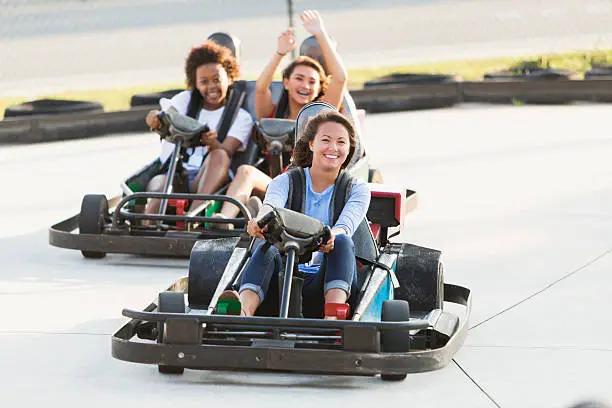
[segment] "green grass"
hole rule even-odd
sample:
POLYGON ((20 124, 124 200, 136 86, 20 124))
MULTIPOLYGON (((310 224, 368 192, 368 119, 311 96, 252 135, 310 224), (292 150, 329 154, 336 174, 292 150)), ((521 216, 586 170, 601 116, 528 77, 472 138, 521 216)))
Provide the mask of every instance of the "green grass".
MULTIPOLYGON (((465 80, 478 80, 482 78, 484 73, 507 68, 521 61, 540 59, 547 66, 554 68, 564 68, 573 70, 579 73, 583 73, 592 67, 592 63, 605 63, 612 64, 612 50, 588 50, 554 54, 541 55, 530 57, 512 57, 438 62, 421 64, 414 64, 366 69, 349 69, 349 89, 360 89, 364 82, 374 78, 392 73, 437 73, 458 75, 465 80)), ((99 90, 82 90, 49 95, 42 95, 37 98, 50 98, 97 101, 103 104, 106 111, 112 111, 129 109, 129 102, 132 95, 139 93, 153 92, 182 87, 184 83, 165 83, 119 89, 99 90)), ((3 115, 6 107, 24 102, 29 98, 17 96, 0 99, 0 115, 3 115)))

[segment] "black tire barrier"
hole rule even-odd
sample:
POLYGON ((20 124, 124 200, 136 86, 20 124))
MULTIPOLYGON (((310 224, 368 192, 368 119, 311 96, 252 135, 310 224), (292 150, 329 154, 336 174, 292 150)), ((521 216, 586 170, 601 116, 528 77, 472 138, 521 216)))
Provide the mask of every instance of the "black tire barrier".
MULTIPOLYGON (((372 113, 402 111, 450 107, 462 102, 491 103, 514 103, 518 101, 526 103, 549 103, 554 104, 578 102, 603 102, 612 103, 612 77, 600 76, 592 76, 585 80, 560 79, 548 81, 524 81, 526 80, 464 82, 429 84, 415 84, 372 87, 351 91, 357 107, 372 113)), ((32 143, 85 138, 128 132, 140 132, 148 130, 144 120, 152 106, 148 105, 117 112, 83 113, 56 115, 44 115, 16 118, 8 118, 0 122, 0 144, 32 143)))
POLYGON ((130 102, 130 107, 151 106, 159 106, 159 100, 162 98, 167 98, 169 99, 181 92, 185 89, 171 89, 167 90, 158 92, 142 94, 136 94, 131 97, 130 102))
POLYGON ((365 110, 369 113, 376 113, 400 111, 441 108, 454 106, 459 100, 457 83, 437 84, 427 84, 389 85, 365 88, 361 90, 350 91, 357 107, 365 110))
POLYGON ((25 117, 41 115, 61 115, 74 113, 91 112, 103 112, 103 106, 97 102, 70 100, 48 99, 41 99, 22 103, 22 104, 10 106, 5 109, 4 114, 4 118, 25 117))
POLYGON ((407 73, 394 73, 386 76, 379 77, 364 83, 362 87, 366 88, 384 86, 427 84, 436 84, 457 82, 461 79, 455 76, 442 74, 407 73))
POLYGON ((466 82, 460 83, 460 90, 461 102, 494 103, 513 103, 520 102, 528 104, 566 104, 576 102, 610 102, 612 97, 612 80, 580 80, 558 79, 553 81, 529 81, 529 80, 466 82))
POLYGON ((593 66, 589 71, 585 72, 584 79, 596 79, 605 78, 612 79, 612 65, 601 65, 597 66, 593 66))
POLYGON ((525 70, 521 72, 517 72, 512 70, 505 70, 494 72, 484 74, 484 80, 503 80, 508 81, 512 80, 533 81, 571 79, 576 77, 576 72, 569 70, 546 68, 540 68, 532 70, 525 70))
POLYGON ((125 111, 92 113, 81 113, 57 115, 45 115, 17 118, 11 118, 0 121, 0 144, 26 144, 63 140, 80 139, 129 132, 141 132, 149 129, 144 120, 151 107, 142 107, 125 111))

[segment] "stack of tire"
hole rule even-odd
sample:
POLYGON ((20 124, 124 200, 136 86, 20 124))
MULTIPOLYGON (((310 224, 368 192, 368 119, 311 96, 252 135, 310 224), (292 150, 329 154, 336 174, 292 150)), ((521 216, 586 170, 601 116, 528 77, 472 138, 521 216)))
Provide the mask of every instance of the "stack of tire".
POLYGON ((463 100, 467 102, 511 104, 515 103, 542 104, 564 104, 572 101, 565 95, 560 95, 554 92, 555 87, 550 81, 565 81, 577 79, 577 73, 573 70, 552 68, 540 60, 535 61, 523 61, 503 70, 485 73, 482 82, 465 83, 463 89, 463 100))
POLYGON ((87 113, 99 112, 103 112, 103 107, 99 102, 71 100, 49 99, 41 99, 7 107, 4 112, 4 118, 27 117, 39 115, 62 115, 89 112, 87 113))
POLYGON ((130 104, 132 108, 136 107, 151 106, 159 106, 159 100, 162 98, 166 98, 170 99, 185 89, 171 89, 168 90, 157 92, 142 94, 136 94, 131 97, 130 104))
POLYGON ((376 78, 364 83, 362 91, 356 91, 352 93, 356 105, 370 113, 399 111, 442 108, 454 106, 458 101, 458 93, 457 84, 462 79, 451 75, 422 73, 392 73, 392 74, 376 78))

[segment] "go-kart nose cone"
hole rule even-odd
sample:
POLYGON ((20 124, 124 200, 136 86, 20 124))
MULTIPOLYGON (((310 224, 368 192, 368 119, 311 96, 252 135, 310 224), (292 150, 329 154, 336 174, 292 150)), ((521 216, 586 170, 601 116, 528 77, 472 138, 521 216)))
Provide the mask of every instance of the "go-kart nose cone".
POLYGON ((232 35, 228 33, 220 32, 216 32, 211 34, 207 39, 212 41, 221 46, 228 48, 236 59, 238 62, 240 59, 240 41, 237 37, 232 35))

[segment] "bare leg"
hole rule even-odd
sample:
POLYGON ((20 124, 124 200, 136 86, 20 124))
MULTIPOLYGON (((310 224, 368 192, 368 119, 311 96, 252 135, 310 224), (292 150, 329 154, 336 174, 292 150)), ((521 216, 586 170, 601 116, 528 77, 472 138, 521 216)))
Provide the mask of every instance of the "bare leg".
MULTIPOLYGON (((249 165, 243 165, 238 168, 234 179, 228 188, 227 195, 237 200, 243 204, 247 202, 248 198, 253 194, 262 196, 271 180, 271 178, 253 166, 249 165)), ((236 206, 228 202, 224 202, 220 213, 226 218, 235 218, 238 214, 239 210, 236 206)))
POLYGON ((249 289, 245 289, 240 292, 240 299, 242 310, 242 314, 246 316, 254 316, 255 312, 260 304, 260 300, 259 295, 255 292, 249 289))
MULTIPOLYGON (((146 190, 148 192, 162 192, 164 188, 166 180, 166 175, 161 174, 152 178, 147 185, 146 190)), ((158 214, 160 207, 161 203, 161 199, 149 199, 145 207, 144 212, 146 214, 158 214)), ((142 225, 152 225, 153 221, 149 220, 142 220, 142 225)))
MULTIPOLYGON (((209 152, 205 159, 201 169, 198 175, 192 183, 190 187, 191 191, 201 194, 212 194, 222 187, 222 186, 228 179, 228 173, 230 161, 229 157, 226 151, 222 149, 216 149, 210 152, 209 152)), ((201 204, 203 200, 194 200, 191 205, 191 208, 195 208, 201 204)))

